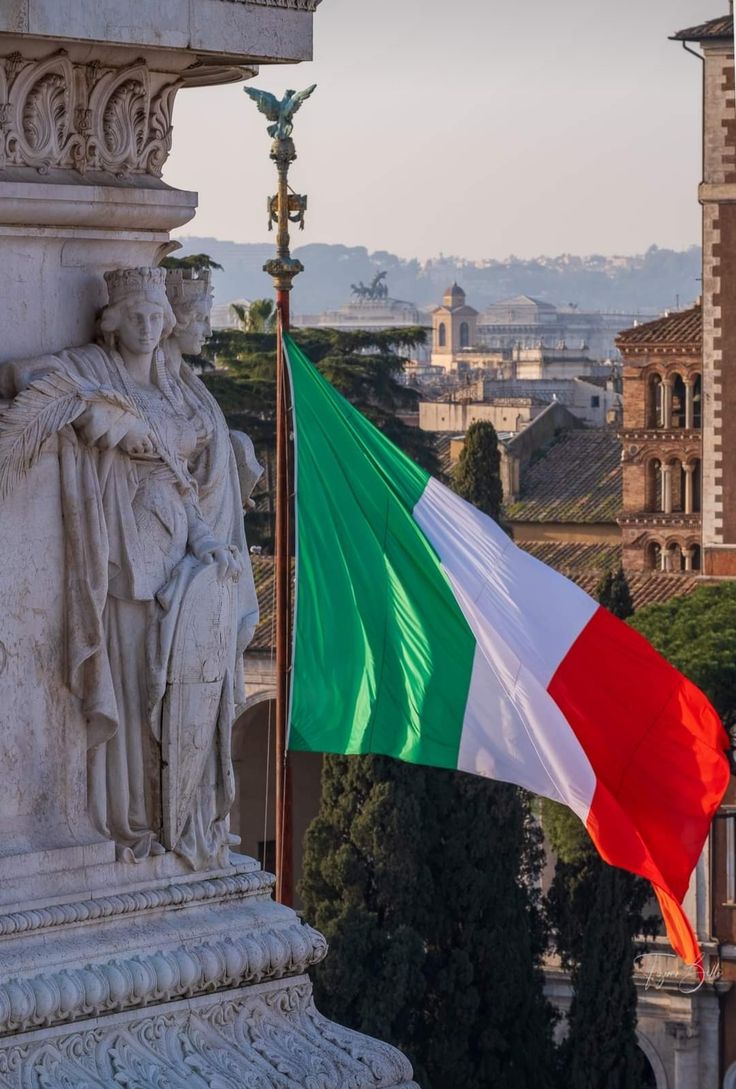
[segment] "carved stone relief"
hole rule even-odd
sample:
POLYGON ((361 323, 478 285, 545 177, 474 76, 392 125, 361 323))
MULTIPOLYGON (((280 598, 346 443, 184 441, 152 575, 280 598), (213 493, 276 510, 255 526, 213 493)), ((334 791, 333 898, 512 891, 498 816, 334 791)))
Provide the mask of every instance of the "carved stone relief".
POLYGON ((43 175, 56 168, 106 172, 118 177, 139 174, 160 176, 171 147, 173 101, 182 81, 161 83, 161 77, 154 77, 143 59, 122 68, 106 68, 96 62, 86 65, 74 64, 63 49, 42 60, 28 60, 15 52, 0 61, 0 166, 32 167, 43 175))
POLYGON ((276 927, 246 928, 227 937, 209 934, 172 948, 156 948, 82 966, 78 964, 34 976, 11 978, 0 985, 0 1034, 21 1033, 37 1028, 173 1000, 189 996, 297 974, 319 962, 326 955, 327 947, 323 936, 294 917, 292 922, 276 927))
POLYGON ((322 0, 231 0, 231 2, 240 3, 248 2, 256 6, 261 6, 311 12, 315 12, 322 0))
MULTIPOLYGON (((173 851, 194 871, 227 865, 229 848, 228 815, 235 792, 230 753, 232 720, 244 699, 242 654, 255 628, 258 606, 244 535, 242 478, 224 417, 212 395, 183 362, 182 351, 199 351, 208 332, 212 289, 207 275, 185 279, 155 266, 113 270, 105 274, 109 301, 100 313, 98 342, 7 365, 9 389, 17 396, 0 418, 0 500, 9 496, 55 444, 65 552, 60 578, 64 595, 60 636, 66 642, 62 669, 52 678, 57 691, 71 692, 85 718, 87 744, 87 805, 90 822, 99 835, 115 842, 119 860, 135 863, 173 851)), ((90 100, 110 161, 143 145, 145 102, 134 89, 145 80, 145 69, 136 69, 98 80, 90 100)))
POLYGON ((156 1014, 122 1021, 118 1017, 53 1039, 12 1045, 0 1052, 0 1089, 109 1089, 110 1085, 137 1089, 290 1089, 295 1086, 323 1089, 416 1089, 408 1061, 394 1048, 329 1022, 314 1009, 309 982, 302 977, 288 985, 268 986, 237 995, 178 1004, 156 1014))

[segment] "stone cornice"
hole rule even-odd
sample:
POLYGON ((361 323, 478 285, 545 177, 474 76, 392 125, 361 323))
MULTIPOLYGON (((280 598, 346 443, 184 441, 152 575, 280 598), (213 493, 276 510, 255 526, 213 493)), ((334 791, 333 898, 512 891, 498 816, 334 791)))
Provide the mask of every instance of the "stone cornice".
POLYGON ((91 923, 123 916, 169 908, 181 908, 192 904, 269 894, 275 884, 274 876, 258 870, 253 872, 214 877, 206 880, 167 885, 163 887, 131 891, 80 901, 53 905, 0 915, 0 936, 11 936, 82 923, 91 923))
POLYGON ((701 429, 669 428, 623 428, 618 431, 618 436, 621 441, 660 442, 696 442, 700 444, 702 437, 701 429))
POLYGON ((692 342, 654 343, 628 344, 619 348, 624 365, 630 362, 629 356, 649 356, 654 357, 675 356, 680 357, 689 356, 698 361, 702 359, 702 345, 697 342, 692 342))
POLYGON ((686 529, 699 528, 701 524, 701 513, 687 514, 680 512, 668 514, 661 512, 637 512, 625 514, 619 517, 618 524, 622 527, 626 526, 659 527, 669 529, 686 529))
POLYGON ((698 198, 701 203, 732 203, 736 202, 736 185, 732 183, 722 183, 718 184, 708 183, 701 183, 698 188, 698 198))

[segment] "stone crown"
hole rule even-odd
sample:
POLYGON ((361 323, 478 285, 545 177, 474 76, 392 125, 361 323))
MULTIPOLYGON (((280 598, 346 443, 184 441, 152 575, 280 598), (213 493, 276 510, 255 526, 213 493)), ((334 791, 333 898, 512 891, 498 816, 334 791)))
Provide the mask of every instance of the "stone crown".
POLYGON ((191 304, 201 301, 208 301, 212 292, 211 273, 208 269, 199 270, 178 268, 166 270, 165 280, 166 292, 172 307, 191 304))
POLYGON ((166 281, 165 270, 157 267, 138 267, 110 271, 103 274, 107 285, 110 306, 130 297, 142 295, 152 300, 163 301, 166 297, 166 281))

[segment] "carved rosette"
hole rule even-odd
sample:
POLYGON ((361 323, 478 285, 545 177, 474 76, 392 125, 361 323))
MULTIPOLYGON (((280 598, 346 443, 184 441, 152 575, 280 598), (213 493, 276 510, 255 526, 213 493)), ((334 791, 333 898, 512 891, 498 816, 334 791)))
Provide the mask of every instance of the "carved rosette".
POLYGON ((73 63, 63 49, 42 60, 27 60, 16 52, 0 60, 0 166, 30 167, 43 174, 57 168, 105 172, 119 178, 139 174, 160 176, 171 147, 173 102, 182 81, 160 83, 162 78, 151 73, 143 59, 122 68, 110 69, 95 63, 83 65, 73 63))
POLYGON ((394 1048, 326 1021, 314 1008, 310 983, 304 978, 264 987, 252 992, 196 1000, 143 1016, 101 1022, 52 1038, 0 1048, 0 1089, 110 1089, 111 1085, 135 1089, 287 1089, 294 1086, 327 1089, 416 1089, 409 1062, 394 1048))

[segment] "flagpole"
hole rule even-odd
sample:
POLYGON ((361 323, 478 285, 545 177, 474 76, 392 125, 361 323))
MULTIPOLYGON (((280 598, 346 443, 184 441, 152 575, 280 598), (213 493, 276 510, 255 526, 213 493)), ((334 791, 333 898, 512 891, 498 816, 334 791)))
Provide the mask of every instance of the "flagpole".
POLYGON ((311 90, 297 95, 289 91, 281 103, 268 93, 244 88, 274 124, 268 131, 273 137, 270 156, 277 169, 278 187, 276 195, 269 199, 269 230, 277 226, 276 257, 265 264, 264 269, 273 279, 276 309, 276 511, 275 538, 276 630, 275 812, 276 900, 291 907, 294 898, 292 819, 292 798, 288 758, 288 732, 292 634, 292 540, 293 532, 291 512, 294 483, 290 387, 285 361, 284 336, 290 329, 290 296, 295 276, 304 270, 302 264, 290 254, 289 224, 294 221, 303 229, 307 198, 289 191, 288 170, 297 156, 291 135, 293 114, 311 90))

